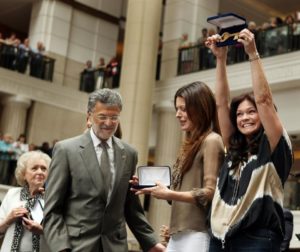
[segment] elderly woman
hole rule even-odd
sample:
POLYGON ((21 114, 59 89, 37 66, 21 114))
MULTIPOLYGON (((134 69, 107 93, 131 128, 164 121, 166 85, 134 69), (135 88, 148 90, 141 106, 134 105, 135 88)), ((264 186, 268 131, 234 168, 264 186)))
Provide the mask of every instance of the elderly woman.
POLYGON ((42 252, 48 251, 42 235, 43 233, 43 229, 41 224, 43 213, 44 204, 43 195, 43 186, 48 175, 48 168, 51 160, 49 156, 39 151, 30 151, 21 156, 18 161, 15 173, 16 179, 20 187, 9 189, 3 200, 0 210, 0 233, 4 235, 3 243, 1 248, 1 252, 9 251, 18 252, 27 252, 32 251, 37 252, 41 251, 42 252))

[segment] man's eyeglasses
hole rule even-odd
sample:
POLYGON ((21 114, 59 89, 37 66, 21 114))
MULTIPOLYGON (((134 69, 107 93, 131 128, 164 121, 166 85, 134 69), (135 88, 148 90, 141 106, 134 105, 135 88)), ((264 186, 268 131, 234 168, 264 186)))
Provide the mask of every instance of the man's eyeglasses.
POLYGON ((96 115, 96 118, 100 121, 105 121, 109 120, 113 122, 117 122, 119 119, 119 115, 108 116, 106 115, 96 115))

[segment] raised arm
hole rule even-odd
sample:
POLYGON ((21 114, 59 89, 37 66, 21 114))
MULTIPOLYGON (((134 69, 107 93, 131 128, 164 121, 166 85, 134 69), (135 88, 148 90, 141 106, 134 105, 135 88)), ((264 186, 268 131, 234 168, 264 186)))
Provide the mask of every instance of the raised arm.
POLYGON ((205 43, 208 48, 212 51, 216 58, 216 76, 215 95, 219 121, 222 138, 225 146, 228 150, 229 144, 229 139, 233 131, 233 127, 230 120, 229 111, 230 97, 230 93, 227 76, 226 65, 228 47, 217 47, 216 44, 219 35, 214 35, 209 37, 205 43))
POLYGON ((270 145, 271 151, 273 151, 282 135, 283 127, 274 106, 272 95, 269 85, 267 81, 259 55, 257 51, 255 41, 254 34, 247 29, 245 29, 240 32, 238 41, 244 45, 245 51, 248 54, 250 63, 253 90, 256 104, 259 116, 269 141, 270 145))

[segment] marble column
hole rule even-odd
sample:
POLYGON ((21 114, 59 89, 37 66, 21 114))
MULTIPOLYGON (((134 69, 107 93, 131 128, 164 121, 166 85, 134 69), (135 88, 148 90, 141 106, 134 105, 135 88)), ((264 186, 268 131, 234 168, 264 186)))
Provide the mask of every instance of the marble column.
POLYGON ((26 126, 27 112, 27 111, 31 104, 31 100, 28 99, 24 97, 20 96, 16 95, 18 96, 13 96, 5 98, 2 102, 3 108, 1 119, 1 131, 4 133, 10 133, 13 137, 15 140, 20 134, 25 133, 26 126))
POLYGON ((61 1, 55 0, 44 0, 42 1, 34 1, 31 13, 29 36, 30 38, 30 46, 33 48, 37 48, 37 42, 40 41, 44 43, 47 55, 55 59, 54 77, 53 78, 54 82, 61 84, 63 84, 66 61, 65 57, 67 57, 69 49, 69 45, 71 29, 73 14, 73 8, 69 5, 61 1))
MULTIPOLYGON (((172 102, 166 101, 155 105, 155 110, 158 114, 158 118, 157 135, 155 153, 155 165, 169 165, 171 169, 176 160, 177 155, 179 151, 180 145, 182 140, 182 136, 178 121, 175 116, 175 111, 174 106, 172 102)), ((158 200, 152 197, 151 196, 148 218, 154 229, 159 233, 159 229, 161 225, 169 225, 170 215, 170 205, 164 200, 158 200)))
POLYGON ((121 116, 121 123, 124 140, 130 143, 138 150, 139 156, 139 164, 147 164, 149 143, 148 145, 152 108, 152 99, 155 82, 155 74, 159 37, 159 33, 162 5, 162 0, 129 0, 128 3, 124 49, 120 87, 120 92, 123 98, 124 106, 121 116))

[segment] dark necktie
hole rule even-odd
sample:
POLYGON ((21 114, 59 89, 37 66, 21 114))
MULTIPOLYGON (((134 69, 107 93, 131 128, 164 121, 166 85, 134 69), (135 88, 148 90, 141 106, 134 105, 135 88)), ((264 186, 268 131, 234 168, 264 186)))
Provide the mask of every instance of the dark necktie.
POLYGON ((102 147, 101 162, 101 167, 104 176, 104 180, 105 192, 107 196, 110 188, 111 182, 111 180, 112 174, 111 174, 109 158, 108 154, 108 150, 107 150, 109 147, 107 143, 108 142, 103 141, 100 145, 102 147))

